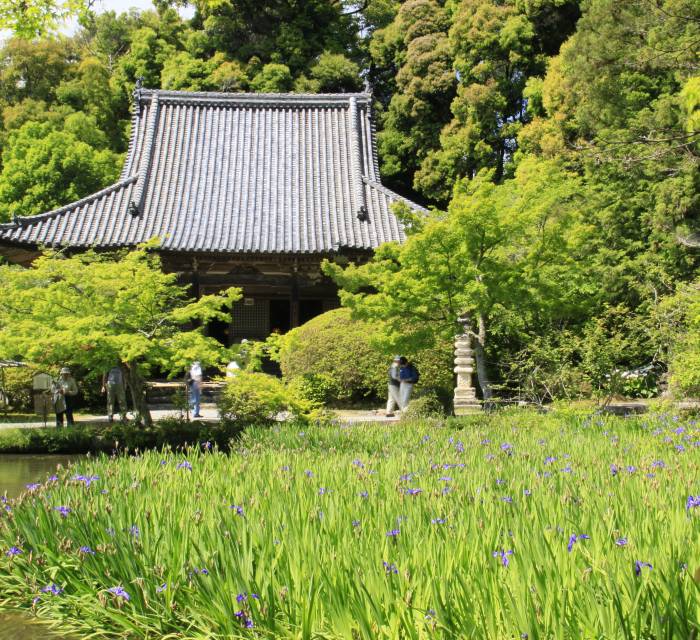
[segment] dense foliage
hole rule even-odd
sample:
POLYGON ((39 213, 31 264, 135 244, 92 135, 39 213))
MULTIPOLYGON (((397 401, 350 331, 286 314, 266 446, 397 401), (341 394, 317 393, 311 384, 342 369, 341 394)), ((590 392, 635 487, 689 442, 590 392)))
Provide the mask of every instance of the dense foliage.
POLYGON ((451 637, 460 638, 692 638, 700 631, 698 601, 700 489, 696 483, 697 426, 670 416, 627 420, 547 416, 519 412, 434 428, 421 423, 328 428, 288 426, 247 431, 231 456, 200 447, 178 452, 148 452, 132 458, 86 460, 35 485, 0 509, 0 591, 7 606, 28 610, 95 637, 313 638, 356 639, 451 637))
POLYGON ((236 288, 219 295, 204 296, 196 301, 189 299, 185 287, 178 285, 176 274, 164 274, 160 267, 160 258, 153 250, 155 246, 143 245, 135 250, 115 255, 89 252, 68 257, 59 252, 48 252, 36 259, 30 268, 0 264, 0 287, 4 294, 0 302, 0 358, 10 359, 20 357, 34 363, 52 367, 76 364, 95 372, 104 372, 122 363, 134 407, 145 424, 152 422, 146 401, 144 378, 154 367, 171 374, 181 373, 196 359, 209 366, 225 362, 226 358, 220 343, 204 335, 203 326, 194 327, 192 323, 230 317, 221 310, 240 296, 236 288))
MULTIPOLYGON (((466 315, 475 338, 483 391, 501 388, 537 399, 613 391, 613 373, 652 365, 657 372, 668 368, 692 326, 692 315, 665 311, 699 277, 700 253, 700 5, 694 0, 371 0, 248 3, 244 0, 196 0, 191 20, 178 16, 179 1, 158 0, 155 11, 91 13, 83 0, 0 0, 0 24, 29 39, 11 38, 0 51, 0 219, 40 212, 87 194, 113 180, 128 142, 129 95, 140 76, 146 86, 190 90, 257 91, 355 91, 366 83, 374 95, 380 165, 387 185, 437 210, 413 224, 406 248, 385 247, 369 269, 332 273, 347 290, 344 301, 366 320, 387 322, 394 334, 388 348, 414 352, 462 330, 456 319, 466 315), (66 12, 81 16, 81 27, 74 37, 51 35, 51 24, 66 12), (658 326, 664 317, 673 317, 673 331, 658 326)), ((680 393, 696 393, 697 358, 680 356, 669 380, 680 393)))
POLYGON ((147 427, 134 428, 133 424, 89 424, 81 423, 69 429, 43 428, 3 428, 0 432, 0 454, 71 454, 104 453, 110 455, 116 453, 132 454, 151 449, 161 450, 165 447, 175 450, 191 446, 215 446, 224 451, 228 451, 231 444, 250 423, 212 422, 188 421, 176 418, 170 418, 157 421, 147 427))
MULTIPOLYGON (((381 324, 353 319, 349 310, 340 308, 324 313, 278 339, 278 357, 283 376, 307 396, 324 403, 340 404, 368 399, 374 401, 385 399, 387 386, 387 372, 393 355, 391 342, 381 324)), ((452 347, 450 342, 440 342, 434 347, 405 353, 418 366, 421 377, 417 391, 434 393, 446 401, 453 388, 452 364, 452 347)))
POLYGON ((302 421, 310 417, 317 405, 298 394, 293 387, 288 387, 281 379, 264 373, 247 371, 240 371, 232 378, 227 379, 217 404, 222 424, 245 424, 272 425, 281 417, 292 418, 302 421))

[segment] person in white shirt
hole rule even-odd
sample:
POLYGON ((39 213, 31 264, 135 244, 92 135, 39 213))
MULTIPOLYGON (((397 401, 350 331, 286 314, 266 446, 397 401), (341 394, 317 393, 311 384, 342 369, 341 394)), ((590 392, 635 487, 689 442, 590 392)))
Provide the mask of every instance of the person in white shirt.
POLYGON ((202 417, 200 412, 201 408, 201 387, 203 379, 203 373, 201 365, 199 361, 194 361, 187 375, 190 392, 190 403, 193 413, 193 417, 202 417))

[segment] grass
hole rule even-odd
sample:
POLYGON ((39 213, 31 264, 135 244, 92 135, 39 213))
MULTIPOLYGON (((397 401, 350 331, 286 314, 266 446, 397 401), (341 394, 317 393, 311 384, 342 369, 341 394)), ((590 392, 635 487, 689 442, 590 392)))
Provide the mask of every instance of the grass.
POLYGON ((700 434, 696 423, 660 416, 637 419, 562 417, 513 411, 461 422, 262 429, 248 429, 231 455, 199 448, 176 454, 152 452, 130 458, 89 460, 21 496, 0 519, 0 597, 5 607, 22 607, 91 637, 184 639, 273 638, 325 639, 424 638, 695 638, 700 628, 700 510, 689 497, 700 494, 700 434))

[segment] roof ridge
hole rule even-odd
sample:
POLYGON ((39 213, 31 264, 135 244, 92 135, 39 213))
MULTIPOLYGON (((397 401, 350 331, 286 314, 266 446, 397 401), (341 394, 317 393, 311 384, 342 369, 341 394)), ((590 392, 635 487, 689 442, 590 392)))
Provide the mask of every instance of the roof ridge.
POLYGON ((157 95, 160 100, 176 100, 184 102, 194 102, 202 100, 208 100, 225 101, 235 103, 253 104, 260 103, 267 104, 271 103, 290 104, 325 103, 334 104, 341 103, 349 105, 351 97, 360 102, 371 102, 371 94, 362 92, 346 93, 269 93, 185 91, 144 88, 140 90, 139 97, 140 101, 148 100, 157 95))
POLYGON ((0 223, 0 229, 9 229, 16 228, 25 224, 52 218, 84 205, 92 201, 109 194, 137 180, 138 175, 134 174, 118 181, 107 187, 85 197, 56 209, 43 213, 30 216, 15 216, 12 222, 0 223))
POLYGON ((369 186, 375 188, 390 197, 405 201, 406 203, 415 208, 425 212, 429 211, 428 209, 397 193, 393 191, 379 182, 365 176, 363 176, 363 181, 369 186))

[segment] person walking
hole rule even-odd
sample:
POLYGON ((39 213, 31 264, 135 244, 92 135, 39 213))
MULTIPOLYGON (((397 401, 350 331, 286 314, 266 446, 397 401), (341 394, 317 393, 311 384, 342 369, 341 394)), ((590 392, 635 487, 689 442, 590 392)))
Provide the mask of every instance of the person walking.
POLYGON ((406 409, 409 403, 414 385, 418 382, 419 376, 418 369, 404 357, 402 356, 399 362, 400 367, 399 370, 400 385, 399 394, 399 406, 402 411, 406 409))
POLYGON ((68 367, 63 367, 60 371, 60 375, 52 384, 52 397, 54 408, 56 415, 56 427, 62 427, 64 423, 64 414, 67 426, 74 426, 75 422, 73 413, 74 403, 74 399, 78 392, 77 384, 68 367))
POLYGON ((200 412, 201 406, 201 395, 203 376, 203 372, 199 361, 194 361, 188 373, 187 378, 190 394, 190 403, 194 418, 202 417, 200 412))
POLYGON ((107 407, 108 421, 113 423, 113 416, 115 412, 115 404, 118 404, 120 418, 122 422, 126 422, 126 415, 127 407, 123 371, 119 365, 113 367, 103 375, 102 384, 102 393, 107 393, 107 407))
POLYGON ((400 406, 400 356, 396 355, 394 358, 388 370, 388 396, 385 417, 393 417, 395 409, 400 406))

